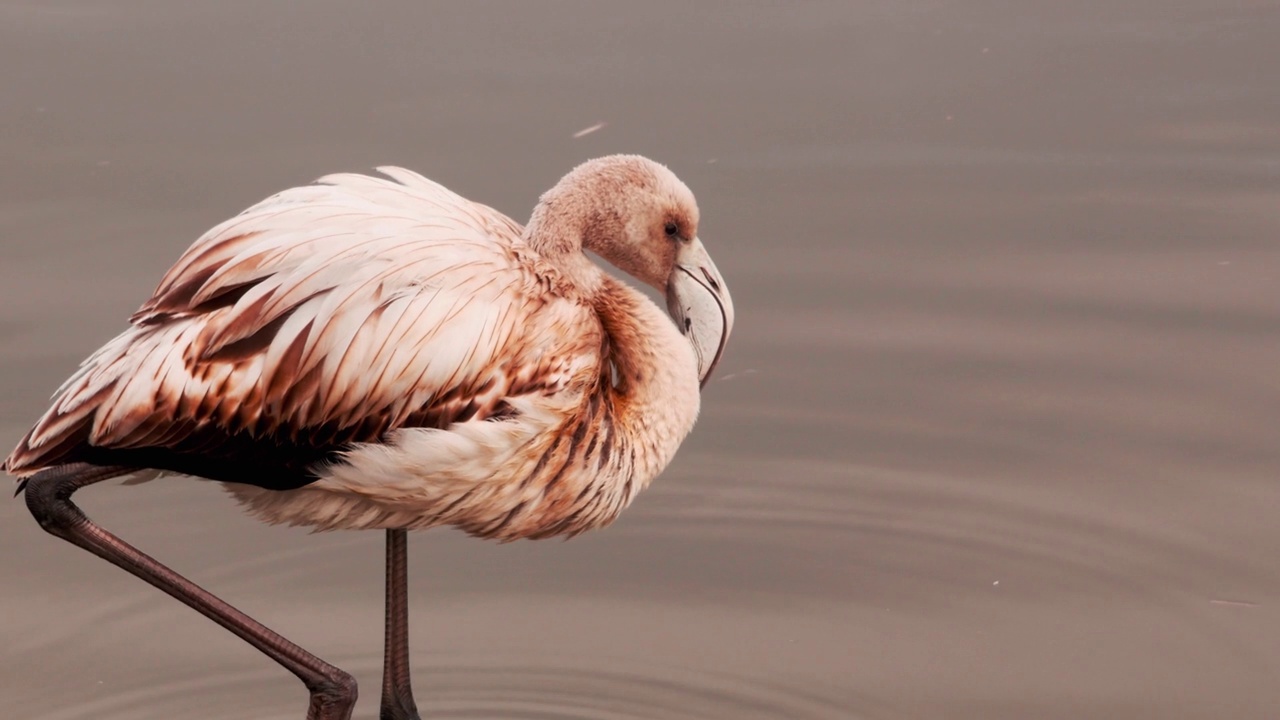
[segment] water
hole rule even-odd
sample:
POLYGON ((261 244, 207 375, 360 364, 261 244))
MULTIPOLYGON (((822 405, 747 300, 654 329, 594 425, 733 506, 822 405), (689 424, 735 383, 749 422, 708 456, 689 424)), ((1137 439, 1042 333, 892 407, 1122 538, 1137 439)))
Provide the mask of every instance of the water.
MULTIPOLYGON (((410 550, 416 690, 425 715, 437 718, 1271 718, 1280 700, 1280 485, 1280 380, 1280 85, 1280 6, 1273 2, 1004 3, 923 1, 701 4, 479 3, 429 10, 416 4, 80 2, 0 2, 0 157, 0 437, 14 443, 77 361, 117 331, 180 251, 204 229, 273 191, 330 172, 402 163, 523 220, 543 189, 579 160, 616 151, 641 152, 669 163, 699 194, 705 240, 734 292, 739 323, 697 429, 668 471, 613 528, 568 542, 492 546, 445 531, 413 536, 410 550)), ((48 719, 300 717, 306 697, 294 679, 193 613, 115 569, 40 532, 19 502, 0 503, 0 700, 9 716, 48 719)), ((375 718, 381 654, 381 536, 307 533, 256 525, 214 486, 179 480, 85 491, 82 504, 102 523, 358 677, 365 692, 356 717, 375 718)))

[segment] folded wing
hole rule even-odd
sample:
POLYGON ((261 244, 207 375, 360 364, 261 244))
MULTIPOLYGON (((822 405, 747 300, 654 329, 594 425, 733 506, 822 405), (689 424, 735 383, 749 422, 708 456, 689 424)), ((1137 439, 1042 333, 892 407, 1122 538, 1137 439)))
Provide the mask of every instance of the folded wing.
POLYGON ((471 202, 408 170, 381 168, 387 178, 338 174, 273 196, 209 231, 186 251, 131 320, 131 327, 91 356, 57 392, 51 407, 5 462, 6 470, 21 477, 53 464, 78 461, 136 464, 270 486, 296 486, 312 480, 306 468, 353 442, 370 442, 399 427, 446 427, 455 422, 500 418, 513 410, 509 400, 530 395, 586 391, 600 380, 603 338, 598 321, 587 306, 560 287, 555 276, 520 239, 520 226, 488 207, 471 202))

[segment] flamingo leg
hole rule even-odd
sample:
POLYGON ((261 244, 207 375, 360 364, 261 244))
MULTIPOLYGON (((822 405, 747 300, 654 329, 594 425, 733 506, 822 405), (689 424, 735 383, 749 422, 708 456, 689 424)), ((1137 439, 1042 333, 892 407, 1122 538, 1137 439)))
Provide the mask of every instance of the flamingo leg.
POLYGON ((135 468, 71 464, 48 469, 29 478, 25 486, 26 504, 43 529, 126 570, 196 610, 256 648, 302 680, 311 695, 306 720, 349 720, 357 697, 356 682, 351 675, 313 655, 92 522, 71 500, 71 495, 83 487, 128 473, 135 468))
POLYGON ((380 720, 420 720, 411 687, 408 641, 407 560, 407 532, 402 529, 391 529, 386 532, 386 608, 384 669, 380 715, 380 720))

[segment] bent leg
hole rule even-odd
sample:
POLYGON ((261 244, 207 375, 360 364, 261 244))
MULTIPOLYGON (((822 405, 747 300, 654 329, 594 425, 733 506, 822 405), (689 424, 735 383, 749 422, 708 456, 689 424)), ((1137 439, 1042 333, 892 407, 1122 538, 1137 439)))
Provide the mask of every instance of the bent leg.
POLYGON ((25 485, 26 504, 43 529, 128 571, 191 607, 255 647, 301 679, 311 695, 306 720, 349 720, 356 700, 357 688, 353 677, 315 656, 93 523, 70 499, 74 492, 83 487, 132 472, 135 468, 72 464, 45 470, 29 478, 25 485))

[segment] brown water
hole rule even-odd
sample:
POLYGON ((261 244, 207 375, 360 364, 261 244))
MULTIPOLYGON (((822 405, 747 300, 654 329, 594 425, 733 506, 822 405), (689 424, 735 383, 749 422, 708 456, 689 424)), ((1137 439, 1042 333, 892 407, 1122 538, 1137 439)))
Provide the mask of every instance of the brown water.
MULTIPOLYGON (((699 194, 705 238, 735 295, 739 324, 699 426, 671 468, 613 528, 570 542, 493 546, 444 531, 415 536, 411 545, 414 656, 420 704, 429 718, 633 719, 1004 718, 1273 718, 1280 703, 1280 134, 1280 4, 1270 0, 1101 2, 893 0, 853 3, 475 3, 425 11, 425 3, 31 2, 0 3, 0 438, 8 449, 80 359, 116 332, 180 251, 204 229, 273 191, 333 171, 402 163, 524 220, 540 192, 579 160, 616 151, 641 152, 669 163, 699 194)), ((206 621, 114 568, 39 531, 19 501, 0 502, 0 704, 12 718, 301 718, 305 695, 295 680, 206 621)), ((85 491, 82 503, 98 520, 358 677, 365 693, 356 717, 375 718, 381 647, 381 535, 317 535, 256 525, 212 484, 179 480, 85 491)))

